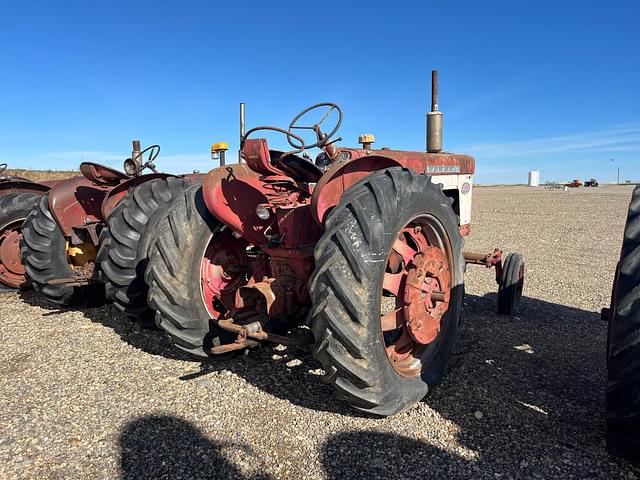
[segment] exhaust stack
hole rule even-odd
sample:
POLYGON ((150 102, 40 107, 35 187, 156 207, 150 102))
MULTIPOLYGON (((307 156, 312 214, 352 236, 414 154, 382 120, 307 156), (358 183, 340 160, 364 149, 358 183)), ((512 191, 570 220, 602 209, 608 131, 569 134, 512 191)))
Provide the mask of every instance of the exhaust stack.
POLYGON ((434 153, 442 152, 442 112, 439 111, 438 100, 438 71, 433 69, 432 74, 431 105, 431 111, 427 113, 427 125, 426 140, 427 152, 434 153))
POLYGON ((241 164, 242 160, 242 144, 243 138, 245 134, 245 103, 241 101, 240 106, 240 149, 238 152, 238 160, 241 164))
POLYGON ((140 140, 132 140, 132 152, 131 157, 134 162, 135 162, 136 166, 136 170, 139 170, 141 167, 142 159, 140 158, 141 148, 141 144, 140 140))

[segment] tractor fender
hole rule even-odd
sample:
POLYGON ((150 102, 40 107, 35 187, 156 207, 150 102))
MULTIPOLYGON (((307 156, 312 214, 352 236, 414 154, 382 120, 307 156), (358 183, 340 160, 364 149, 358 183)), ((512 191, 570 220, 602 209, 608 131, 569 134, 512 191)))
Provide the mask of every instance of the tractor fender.
POLYGON ((269 190, 261 180, 261 174, 254 172, 244 162, 220 167, 212 170, 206 175, 203 181, 203 196, 205 204, 211 214, 238 234, 244 237, 247 241, 256 245, 262 245, 268 243, 265 233, 272 223, 272 219, 262 220, 256 215, 256 207, 261 204, 269 203, 266 194, 269 190))
POLYGON ((51 186, 44 183, 39 183, 26 180, 14 180, 0 181, 0 196, 15 193, 44 193, 50 190, 51 186))
POLYGON ((137 186, 152 180, 159 179, 165 179, 171 177, 182 177, 194 184, 201 183, 206 174, 175 175, 164 173, 154 173, 132 178, 121 183, 111 190, 104 199, 101 210, 103 220, 107 218, 118 204, 131 190, 137 186))
POLYGON ((57 183, 49 192, 49 208, 54 218, 65 236, 71 236, 73 228, 95 222, 102 221, 101 208, 104 198, 114 186, 102 185, 97 185, 90 180, 82 176, 77 176, 57 183))
POLYGON ((337 154, 338 158, 349 158, 349 160, 338 161, 331 165, 316 184, 312 196, 312 214, 318 224, 323 225, 329 211, 339 203, 344 192, 350 187, 362 179, 376 171, 396 166, 401 166, 422 173, 436 173, 440 175, 473 175, 475 168, 475 161, 472 156, 457 154, 445 153, 412 152, 392 150, 380 150, 340 149, 337 154))

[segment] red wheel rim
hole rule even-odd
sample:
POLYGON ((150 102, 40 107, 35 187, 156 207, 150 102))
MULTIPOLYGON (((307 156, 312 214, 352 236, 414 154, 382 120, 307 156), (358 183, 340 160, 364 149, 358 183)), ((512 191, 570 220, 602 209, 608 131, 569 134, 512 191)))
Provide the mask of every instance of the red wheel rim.
POLYGON ((386 355, 395 371, 402 376, 413 377, 420 375, 422 368, 420 357, 425 348, 437 338, 442 324, 442 320, 449 307, 452 284, 452 259, 450 242, 444 228, 436 218, 429 216, 421 216, 408 223, 399 233, 389 253, 383 280, 382 296, 395 298, 395 303, 392 307, 383 297, 380 321, 386 355))
POLYGON ((233 307, 235 299, 235 291, 247 281, 248 261, 246 250, 248 243, 243 239, 234 237, 228 229, 221 232, 215 233, 211 239, 204 253, 201 263, 200 273, 202 298, 206 309, 213 319, 218 319, 227 311, 233 307))
POLYGON ((5 226, 0 232, 0 282, 12 288, 18 288, 26 282, 25 270, 20 260, 19 242, 22 236, 21 229, 23 220, 19 220, 5 226))

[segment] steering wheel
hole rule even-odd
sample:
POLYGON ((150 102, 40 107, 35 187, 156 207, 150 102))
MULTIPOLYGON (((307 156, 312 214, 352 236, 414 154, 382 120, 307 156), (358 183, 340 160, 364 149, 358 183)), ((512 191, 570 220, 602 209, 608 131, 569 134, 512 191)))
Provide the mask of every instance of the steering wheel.
POLYGON ((0 165, 0 173, 4 172, 7 169, 8 165, 7 163, 3 163, 1 164, 0 165))
POLYGON ((343 119, 342 112, 338 104, 325 102, 327 103, 319 103, 311 106, 297 114, 289 124, 287 138, 288 143, 294 148, 302 150, 310 149, 316 147, 321 148, 329 143, 329 139, 334 136, 340 127, 343 119), (327 110, 317 123, 311 125, 298 125, 297 122, 311 110, 325 107, 327 110), (291 140, 301 138, 293 134, 292 130, 314 130, 318 141, 310 145, 305 145, 304 141, 297 145, 291 140), (337 111, 338 115, 338 119, 334 128, 327 134, 323 133, 320 128, 322 124, 329 116, 333 111, 337 111))
POLYGON ((130 176, 134 176, 140 174, 147 167, 155 173, 158 173, 153 162, 156 160, 160 152, 160 145, 154 144, 141 151, 133 158, 125 160, 124 165, 125 173, 130 176), (143 163, 144 156, 148 151, 147 161, 143 163))

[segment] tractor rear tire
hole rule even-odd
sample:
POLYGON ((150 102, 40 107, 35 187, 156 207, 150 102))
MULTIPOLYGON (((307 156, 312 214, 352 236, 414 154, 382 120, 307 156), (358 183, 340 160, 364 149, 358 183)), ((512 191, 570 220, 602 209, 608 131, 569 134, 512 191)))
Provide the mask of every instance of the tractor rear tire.
POLYGON ((614 288, 608 332, 607 367, 608 372, 606 396, 607 414, 607 448, 610 453, 636 463, 640 463, 640 187, 635 187, 629 207, 620 258, 614 288))
POLYGON ((49 209, 49 195, 43 195, 27 217, 23 225, 22 232, 23 236, 20 242, 20 256, 28 276, 34 289, 55 304, 66 306, 88 303, 92 304, 100 302, 104 297, 102 285, 91 285, 84 287, 74 287, 60 284, 56 285, 49 284, 49 280, 67 278, 73 274, 67 257, 66 240, 62 232, 49 209))
POLYGON ((441 185, 433 184, 430 177, 401 167, 393 167, 372 174, 349 188, 326 220, 324 233, 315 248, 315 270, 308 285, 313 305, 310 315, 310 324, 315 337, 314 357, 321 363, 325 371, 324 380, 334 386, 339 397, 358 410, 382 416, 388 416, 406 410, 422 399, 441 380, 457 337, 464 292, 463 277, 464 271, 463 240, 459 232, 458 218, 451 207, 451 200, 444 195, 441 185), (422 216, 428 216, 440 224, 450 246, 451 289, 448 309, 441 320, 437 336, 419 351, 418 372, 413 376, 404 376, 396 370, 386 352, 386 343, 381 324, 382 291, 387 259, 404 226, 422 216))
POLYGON ((29 213, 36 204, 40 195, 35 193, 14 193, 0 197, 0 286, 7 290, 14 290, 27 287, 28 283, 19 255, 19 241, 22 225, 29 213))
POLYGON ((192 186, 177 196, 163 217, 159 219, 151 245, 145 279, 149 287, 148 300, 150 307, 156 311, 156 325, 167 333, 178 348, 199 357, 210 357, 213 345, 233 342, 236 336, 220 329, 207 310, 203 301, 201 285, 201 266, 205 251, 214 234, 219 230, 221 224, 207 209, 203 199, 201 186, 192 186))
POLYGON ((105 293, 108 299, 112 300, 116 308, 134 319, 140 319, 143 324, 155 325, 154 317, 155 313, 147 304, 147 286, 144 280, 144 274, 148 260, 149 247, 158 222, 174 198, 190 186, 190 182, 182 178, 169 177, 165 179, 156 179, 137 186, 121 200, 107 219, 107 226, 102 231, 100 237, 100 246, 97 257, 105 284, 105 293))
POLYGON ((498 293, 498 314, 503 315, 516 315, 519 311, 523 291, 525 266, 522 255, 518 253, 512 253, 507 255, 503 264, 502 275, 499 286, 498 293))

